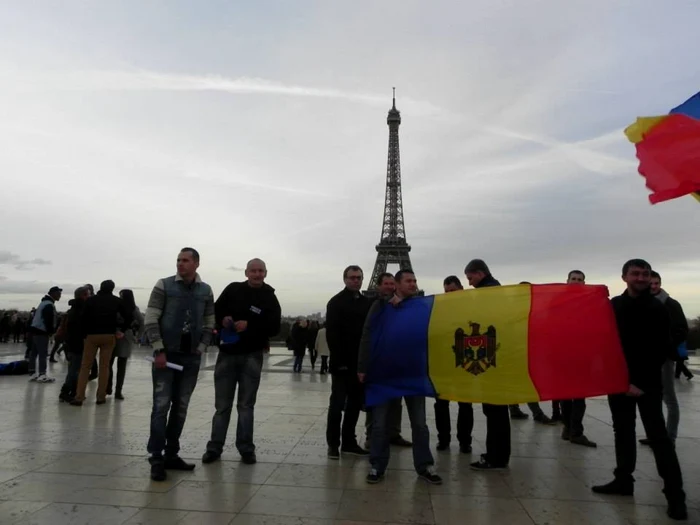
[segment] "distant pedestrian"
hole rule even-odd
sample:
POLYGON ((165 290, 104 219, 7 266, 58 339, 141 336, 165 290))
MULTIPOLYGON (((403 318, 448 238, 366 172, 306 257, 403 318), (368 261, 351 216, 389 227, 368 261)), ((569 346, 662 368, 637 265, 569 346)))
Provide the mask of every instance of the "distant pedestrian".
POLYGON ((326 330, 325 326, 321 326, 317 335, 315 346, 316 353, 321 357, 321 365, 320 374, 324 375, 328 373, 328 362, 330 354, 326 334, 326 330))
POLYGON ((306 352, 308 337, 308 320, 300 318, 293 325, 291 329, 291 343, 294 356, 294 361, 293 372, 301 374, 304 357, 306 352))
POLYGON ((30 326, 32 335, 31 340, 31 351, 29 365, 30 381, 35 381, 39 383, 52 383, 56 379, 46 376, 47 368, 48 349, 50 337, 54 334, 57 327, 57 317, 55 303, 60 300, 62 292, 61 288, 54 286, 49 291, 43 298, 36 310, 30 326))
POLYGON ((144 316, 136 305, 133 291, 129 289, 122 289, 119 294, 126 311, 131 317, 131 324, 127 327, 123 337, 117 340, 115 348, 109 366, 109 377, 107 387, 107 395, 111 395, 113 391, 114 377, 114 363, 117 363, 116 382, 114 392, 116 400, 124 400, 123 389, 126 373, 128 359, 130 358, 133 345, 137 343, 144 331, 144 316))

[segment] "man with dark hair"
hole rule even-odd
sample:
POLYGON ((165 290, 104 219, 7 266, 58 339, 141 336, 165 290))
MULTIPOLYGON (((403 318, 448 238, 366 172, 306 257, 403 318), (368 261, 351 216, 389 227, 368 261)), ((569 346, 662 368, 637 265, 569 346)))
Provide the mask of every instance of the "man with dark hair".
POLYGON ((254 420, 254 409, 260 382, 263 363, 263 351, 269 339, 279 333, 281 324, 281 309, 273 288, 264 282, 267 275, 266 264, 260 259, 253 259, 247 263, 245 274, 247 281, 228 284, 215 303, 216 326, 222 327, 222 337, 214 375, 216 412, 213 417, 211 437, 202 460, 205 464, 217 461, 222 454, 230 421, 236 389, 238 388, 236 446, 244 464, 256 464, 255 446, 253 442, 254 420))
POLYGON ((74 399, 77 392, 78 379, 80 371, 84 346, 84 330, 82 326, 82 312, 89 295, 88 287, 78 287, 74 292, 74 298, 69 301, 70 309, 66 315, 66 333, 65 337, 66 351, 66 356, 69 362, 67 375, 59 396, 60 402, 70 402, 74 399))
POLYGON ((74 406, 82 406, 85 399, 85 393, 91 366, 97 355, 99 348, 99 369, 98 386, 96 396, 96 404, 101 405, 106 402, 106 393, 109 374, 111 357, 118 338, 124 337, 124 333, 132 321, 132 312, 128 312, 122 300, 113 294, 115 283, 109 279, 101 283, 100 288, 97 294, 87 299, 82 310, 81 326, 85 337, 83 355, 75 397, 70 404, 74 406))
POLYGON ((177 257, 177 275, 158 280, 151 294, 145 316, 145 332, 154 352, 153 381, 153 406, 151 417, 150 437, 147 448, 150 455, 151 479, 163 482, 166 478, 166 469, 188 471, 194 470, 195 465, 186 463, 178 454, 180 449, 180 437, 184 426, 191 397, 196 385, 201 362, 201 355, 210 343, 215 323, 214 299, 211 287, 202 281, 197 271, 199 264, 199 253, 191 248, 183 248, 177 257), (169 362, 181 366, 183 370, 174 370, 168 367, 169 362))
POLYGON ((688 519, 682 475, 675 448, 667 433, 662 407, 662 385, 661 370, 665 362, 676 351, 672 343, 670 315, 664 305, 651 294, 650 287, 651 265, 642 259, 634 259, 625 263, 622 270, 622 278, 627 287, 623 294, 611 299, 619 334, 628 369, 630 385, 627 393, 608 395, 615 437, 616 467, 614 473, 615 479, 608 484, 591 487, 594 493, 631 496, 634 492, 634 480, 633 475, 636 465, 635 421, 638 410, 653 452, 658 472, 664 482, 664 493, 668 502, 667 515, 673 519, 680 520, 688 519))
MULTIPOLYGON (((420 478, 431 484, 439 485, 443 480, 433 472, 434 461, 429 444, 429 430, 426 423, 425 396, 404 396, 412 428, 414 469, 420 478)), ((370 360, 372 324, 377 315, 389 304, 401 309, 403 303, 416 296, 418 292, 417 282, 414 273, 409 270, 401 270, 395 275, 396 289, 395 294, 390 300, 382 299, 373 304, 364 324, 358 359, 357 375, 360 382, 364 383, 370 360)), ((370 461, 371 467, 366 479, 367 483, 376 484, 382 480, 389 462, 390 454, 389 432, 386 426, 392 400, 373 408, 373 425, 371 441, 370 461)), ((378 351, 382 351, 381 346, 378 351)))
MULTIPOLYGON (((402 412, 402 402, 400 397, 392 401, 388 417, 388 430, 391 444, 396 446, 409 447, 413 444, 401 436, 402 412)), ((379 296, 374 301, 388 300, 395 295, 395 277, 390 273, 382 273, 378 279, 378 288, 379 296)), ((366 437, 364 446, 366 450, 370 448, 372 429, 372 410, 368 408, 366 411, 365 425, 366 437)))
MULTIPOLYGON (((653 270, 650 275, 650 292, 655 297, 665 306, 670 316, 671 326, 672 348, 676 349, 664 363, 662 369, 662 383, 663 401, 667 409, 666 427, 669 438, 675 443, 677 435, 680 417, 680 411, 674 383, 674 373, 675 365, 681 358, 677 350, 681 344, 685 342, 689 331, 687 319, 679 302, 672 298, 661 286, 661 275, 653 270)), ((651 440, 647 438, 639 440, 642 444, 649 445, 651 440)))
MULTIPOLYGON (((482 404, 483 412, 487 419, 486 453, 481 455, 480 460, 469 465, 472 469, 485 471, 500 470, 507 468, 511 452, 511 443, 509 409, 507 405, 482 404)), ((501 286, 499 282, 493 277, 487 264, 482 259, 474 259, 468 263, 465 269, 465 275, 470 285, 475 288, 481 288, 495 286, 501 286)))
POLYGON ((370 300, 360 293, 363 281, 363 272, 359 266, 351 265, 344 270, 343 275, 345 288, 328 301, 326 317, 326 337, 330 352, 330 363, 329 367, 332 378, 331 392, 328 411, 326 436, 328 447, 328 458, 339 459, 341 452, 357 456, 365 456, 369 453, 358 445, 355 430, 360 412, 364 403, 363 388, 357 377, 358 350, 365 320, 370 307, 370 300))
POLYGON ((39 383, 53 383, 55 379, 46 375, 47 369, 48 348, 51 335, 55 333, 57 326, 57 315, 55 306, 55 302, 60 300, 62 292, 61 288, 55 286, 50 288, 49 292, 42 299, 33 316, 30 320, 31 346, 30 360, 29 363, 30 381, 35 381, 39 383))
MULTIPOLYGON (((457 429, 457 438, 459 443, 460 451, 465 454, 472 453, 472 434, 474 421, 473 418, 473 407, 471 403, 459 402, 458 406, 457 429)), ((449 448, 451 440, 451 420, 449 404, 449 400, 436 398, 434 404, 435 420, 438 436, 437 451, 443 451, 449 448)), ((457 276, 452 275, 445 278, 443 282, 444 293, 449 293, 463 290, 462 284, 457 276)))
MULTIPOLYGON (((561 436, 562 439, 571 443, 592 448, 596 448, 597 444, 586 437, 584 433, 583 420, 586 409, 586 404, 585 399, 569 399, 560 401, 562 421, 564 426, 561 436)), ((585 285, 585 274, 579 270, 573 270, 568 273, 567 280, 567 284, 578 285, 585 285)))

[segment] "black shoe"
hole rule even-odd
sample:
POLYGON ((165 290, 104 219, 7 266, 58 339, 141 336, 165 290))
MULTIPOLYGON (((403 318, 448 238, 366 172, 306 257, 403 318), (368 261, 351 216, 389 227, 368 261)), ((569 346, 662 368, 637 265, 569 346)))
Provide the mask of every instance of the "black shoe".
POLYGON ((448 442, 438 442, 436 449, 439 451, 444 451, 449 449, 450 445, 450 443, 448 442))
POLYGON ((469 465, 472 470, 487 471, 500 471, 508 469, 506 466, 499 466, 492 464, 487 460, 485 455, 482 455, 480 460, 469 465))
POLYGON ((460 445, 460 452, 463 454, 471 454, 472 452, 472 446, 470 445, 460 445))
POLYGON ((347 454, 356 456, 360 457, 364 457, 369 455, 369 451, 365 450, 356 443, 355 444, 341 447, 341 451, 343 454, 347 454))
POLYGON ((390 439, 390 444, 395 446, 404 447, 412 447, 413 443, 400 436, 398 436, 391 440, 390 439))
POLYGON ((83 401, 79 401, 74 399, 69 402, 71 406, 77 406, 79 407, 83 405, 83 401))
POLYGON ((252 452, 250 453, 242 454, 241 457, 241 461, 245 464, 251 465, 257 463, 256 453, 252 452))
POLYGON ((123 400, 125 399, 122 393, 120 392, 119 392, 115 394, 115 399, 118 400, 123 400))
POLYGON ((160 460, 159 462, 155 462, 151 464, 151 479, 154 481, 166 481, 167 475, 164 462, 160 460))
POLYGON ((59 362, 53 357, 50 357, 49 362, 51 363, 55 363, 59 362))
POLYGON ((68 394, 62 392, 62 393, 59 394, 59 401, 62 402, 69 403, 71 402, 73 398, 68 394))
POLYGON ((366 477, 366 482, 369 484, 376 484, 380 482, 384 477, 384 473, 379 473, 377 469, 373 468, 372 467, 366 477))
POLYGON ((570 442, 574 444, 580 445, 591 448, 597 448, 597 444, 588 439, 585 435, 581 435, 581 436, 574 437, 570 437, 570 442))
POLYGON ((418 474, 418 477, 433 485, 442 485, 442 478, 436 474, 429 468, 428 468, 418 474))
POLYGON ((534 421, 541 424, 546 425, 556 425, 556 422, 548 417, 543 413, 534 417, 534 421))
POLYGON ((633 482, 626 482, 616 479, 609 483, 592 487, 592 492, 599 494, 613 495, 632 496, 634 493, 634 486, 633 482))
POLYGON ((336 460, 340 459, 340 452, 338 447, 328 447, 327 458, 336 460))
POLYGON ((513 410, 515 411, 511 411, 510 416, 511 419, 516 420, 524 420, 529 419, 529 415, 525 413, 520 410, 513 410))
POLYGON ((221 456, 221 454, 214 452, 210 451, 206 451, 203 456, 202 459, 202 463, 207 464, 209 464, 219 460, 221 456))
POLYGON ((551 419, 553 422, 557 423, 562 421, 561 413, 556 412, 552 414, 551 419))
POLYGON ((195 464, 186 463, 183 459, 178 456, 173 456, 171 457, 166 457, 164 463, 164 468, 168 470, 191 471, 195 469, 195 464))
POLYGON ((639 443, 643 445, 650 446, 651 442, 648 438, 644 438, 639 440, 639 443))
POLYGON ((102 405, 106 403, 106 400, 97 400, 96 403, 96 405, 102 405))
POLYGON ((111 388, 106 391, 106 395, 108 396, 112 395, 112 391, 111 388))
POLYGON ((561 439, 566 441, 570 441, 571 438, 570 431, 568 428, 564 427, 563 431, 562 429, 561 439))
POLYGON ((683 502, 679 502, 677 503, 669 503, 667 510, 667 514, 671 519, 680 521, 684 521, 688 519, 688 514, 686 504, 683 502))

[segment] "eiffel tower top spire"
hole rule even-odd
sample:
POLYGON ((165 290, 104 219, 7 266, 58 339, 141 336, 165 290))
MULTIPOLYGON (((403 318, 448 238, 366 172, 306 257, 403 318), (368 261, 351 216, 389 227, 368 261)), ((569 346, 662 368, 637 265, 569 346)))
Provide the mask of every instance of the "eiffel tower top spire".
POLYGON ((388 264, 397 264, 400 269, 408 270, 412 269, 409 253, 411 248, 406 239, 402 199, 399 139, 399 127, 401 123, 401 116, 396 106, 395 87, 392 102, 392 107, 387 116, 387 124, 389 128, 389 139, 384 214, 380 242, 376 245, 377 257, 372 276, 368 286, 368 295, 376 291, 379 283, 379 276, 387 271, 388 264))

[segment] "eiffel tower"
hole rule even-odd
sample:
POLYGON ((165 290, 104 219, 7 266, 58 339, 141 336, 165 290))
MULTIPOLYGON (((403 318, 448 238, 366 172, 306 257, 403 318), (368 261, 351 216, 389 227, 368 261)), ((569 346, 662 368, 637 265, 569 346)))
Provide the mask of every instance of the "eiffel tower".
POLYGON ((387 121, 389 128, 389 138, 387 172, 384 213, 380 242, 376 245, 377 257, 371 278, 365 295, 376 296, 379 278, 381 274, 386 272, 388 264, 397 264, 401 270, 411 270, 412 267, 409 254, 412 249, 406 240, 402 200, 399 137, 399 127, 401 123, 401 116, 396 107, 395 92, 394 87, 393 105, 388 114, 387 121))

